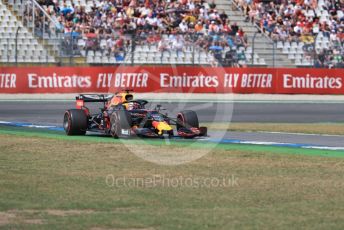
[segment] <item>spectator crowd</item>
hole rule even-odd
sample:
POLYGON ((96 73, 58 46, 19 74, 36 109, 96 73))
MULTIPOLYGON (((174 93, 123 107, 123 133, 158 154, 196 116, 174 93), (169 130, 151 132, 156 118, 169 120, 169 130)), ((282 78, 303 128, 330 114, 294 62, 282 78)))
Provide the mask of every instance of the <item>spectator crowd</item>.
MULTIPOLYGON (((63 32, 66 36, 81 37, 85 40, 84 48, 86 52, 90 50, 96 51, 100 50, 108 55, 115 55, 119 52, 128 50, 134 39, 136 45, 157 45, 159 51, 179 52, 184 51, 188 45, 196 46, 206 51, 212 52, 218 62, 224 62, 222 52, 227 51, 232 52, 241 47, 246 48, 248 45, 246 36, 243 30, 235 23, 231 23, 226 13, 218 11, 214 2, 207 2, 203 0, 97 0, 91 1, 81 0, 73 1, 63 0, 59 2, 58 0, 38 0, 39 3, 50 16, 51 18, 60 23, 63 32)), ((36 17, 36 27, 49 26, 44 24, 43 15, 37 12, 36 17)), ((240 59, 245 60, 244 56, 239 58, 234 55, 228 60, 228 64, 232 64, 236 62, 240 59)), ((228 53, 227 57, 231 57, 228 53)))
POLYGON ((278 41, 291 42, 295 41, 304 43, 304 49, 305 53, 314 53, 314 65, 317 67, 344 67, 343 56, 344 58, 344 0, 274 0, 270 1, 266 0, 233 0, 243 11, 246 17, 246 20, 256 24, 260 27, 261 31, 268 34, 273 40, 278 41))
MULTIPOLYGON (((103 52, 108 55, 115 55, 119 52, 127 51, 133 45, 131 41, 135 41, 135 45, 156 45, 161 52, 181 52, 191 45, 213 53, 216 60, 224 64, 232 65, 240 60, 245 60, 245 56, 237 52, 241 47, 246 48, 248 44, 245 32, 235 23, 231 23, 224 11, 219 12, 214 2, 201 0, 61 0, 38 0, 38 2, 50 16, 61 25, 60 29, 65 34, 67 46, 70 42, 67 37, 81 38, 85 41, 82 45, 87 53, 90 50, 103 52), (221 55, 226 51, 226 55, 221 55)), ((313 54, 314 65, 318 67, 344 67, 344 0, 232 0, 243 10, 246 20, 256 24, 262 31, 270 36, 274 41, 293 42, 303 42, 304 54, 313 54)), ((53 27, 36 8, 35 19, 35 26, 39 32, 44 27, 47 33, 53 27)), ((27 15, 27 20, 32 20, 29 8, 27 15)))

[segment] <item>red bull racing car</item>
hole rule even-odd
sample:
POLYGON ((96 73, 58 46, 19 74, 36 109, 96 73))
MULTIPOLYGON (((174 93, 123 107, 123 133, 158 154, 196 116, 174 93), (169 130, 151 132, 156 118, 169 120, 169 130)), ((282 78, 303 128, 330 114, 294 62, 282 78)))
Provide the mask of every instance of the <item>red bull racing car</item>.
POLYGON ((148 109, 144 106, 149 102, 145 100, 134 100, 133 96, 128 90, 114 95, 102 94, 81 94, 76 97, 76 108, 67 110, 64 115, 63 126, 67 135, 85 135, 87 131, 100 133, 113 136, 114 138, 134 136, 143 137, 172 137, 177 136, 185 138, 193 138, 199 136, 207 136, 207 127, 199 127, 199 121, 196 112, 189 110, 179 112, 175 118, 169 117, 167 113, 162 113, 162 108, 159 104, 153 109, 148 109), (86 105, 88 102, 93 103, 98 102, 102 102, 102 107, 96 114, 91 114, 90 110, 86 105))

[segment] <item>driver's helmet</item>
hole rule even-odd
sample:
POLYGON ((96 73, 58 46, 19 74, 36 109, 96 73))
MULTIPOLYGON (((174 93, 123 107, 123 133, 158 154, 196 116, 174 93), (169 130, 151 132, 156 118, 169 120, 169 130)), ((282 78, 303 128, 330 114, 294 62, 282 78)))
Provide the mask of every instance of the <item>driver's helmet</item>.
POLYGON ((128 102, 134 99, 133 95, 128 93, 126 93, 122 95, 122 102, 128 102))
POLYGON ((133 100, 133 95, 128 93, 118 93, 120 94, 116 94, 111 100, 108 106, 111 107, 111 106, 115 106, 119 104, 128 102, 132 100, 133 100))

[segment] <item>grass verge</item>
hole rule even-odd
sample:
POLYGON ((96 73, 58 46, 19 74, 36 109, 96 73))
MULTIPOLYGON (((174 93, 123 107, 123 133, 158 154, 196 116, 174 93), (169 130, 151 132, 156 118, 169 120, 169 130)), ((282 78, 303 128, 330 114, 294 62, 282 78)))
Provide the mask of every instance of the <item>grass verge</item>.
MULTIPOLYGON (((275 149, 241 149, 218 147, 202 158, 189 164, 176 166, 163 166, 150 163, 135 156, 120 142, 112 141, 84 141, 80 139, 67 140, 62 138, 48 138, 37 135, 6 134, 2 132, 0 138, 0 228, 17 229, 61 229, 61 225, 65 229, 225 229, 251 228, 288 229, 292 228, 327 229, 342 229, 344 225, 343 188, 344 159, 290 154, 283 155, 275 154, 275 149)), ((189 154, 196 150, 180 145, 161 146, 161 151, 189 154)), ((147 145, 145 151, 150 152, 150 145, 147 145)), ((108 139, 96 137, 102 140, 108 139)))

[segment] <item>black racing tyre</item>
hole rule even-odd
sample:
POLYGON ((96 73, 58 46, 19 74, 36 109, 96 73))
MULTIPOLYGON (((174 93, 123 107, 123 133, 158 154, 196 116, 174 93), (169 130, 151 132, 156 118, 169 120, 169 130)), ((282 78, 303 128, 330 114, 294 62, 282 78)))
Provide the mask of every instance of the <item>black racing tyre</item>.
POLYGON ((126 110, 117 110, 112 113, 110 119, 111 124, 111 128, 110 132, 111 134, 114 138, 118 138, 121 134, 121 130, 124 129, 131 129, 132 121, 130 113, 126 110))
POLYGON ((83 110, 79 109, 71 109, 66 111, 64 115, 63 126, 65 131, 67 135, 85 135, 87 128, 88 124, 88 120, 87 116, 83 110))
POLYGON ((178 130, 183 127, 188 128, 194 127, 195 128, 199 128, 199 122, 198 117, 195 111, 189 110, 184 110, 186 111, 181 111, 177 116, 177 130, 178 130))

